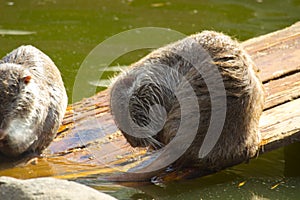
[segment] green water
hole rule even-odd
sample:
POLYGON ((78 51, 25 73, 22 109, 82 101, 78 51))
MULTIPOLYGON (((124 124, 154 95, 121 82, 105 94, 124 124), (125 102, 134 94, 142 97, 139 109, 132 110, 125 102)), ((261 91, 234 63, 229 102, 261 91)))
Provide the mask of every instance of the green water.
MULTIPOLYGON (((300 0, 248 0, 244 1, 234 0, 223 1, 219 0, 205 0, 168 1, 124 0, 120 1, 106 0, 92 0, 88 1, 72 0, 24 0, 8 1, 0 0, 0 57, 23 44, 31 44, 39 48, 52 58, 61 71, 71 103, 73 87, 76 75, 81 64, 90 51, 107 38, 126 30, 142 27, 160 27, 169 28, 187 34, 198 32, 204 29, 211 29, 224 32, 239 39, 243 40, 274 31, 290 25, 300 19, 300 0)), ((289 168, 285 167, 284 149, 279 150, 262 156, 248 164, 244 164, 214 175, 193 180, 176 182, 166 185, 151 185, 135 187, 126 187, 108 183, 103 183, 93 177, 77 180, 121 199, 257 199, 300 199, 300 180, 297 166, 298 160, 290 161, 289 168), (288 177, 284 175, 293 173, 294 177, 288 177)), ((144 55, 146 51, 138 51, 117 60, 114 64, 119 65, 127 65, 144 55)))

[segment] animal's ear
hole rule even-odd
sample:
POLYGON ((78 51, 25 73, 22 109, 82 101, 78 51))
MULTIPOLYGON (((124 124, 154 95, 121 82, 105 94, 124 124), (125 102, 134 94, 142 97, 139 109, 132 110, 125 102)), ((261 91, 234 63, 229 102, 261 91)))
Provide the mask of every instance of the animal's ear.
POLYGON ((25 76, 22 78, 22 81, 26 84, 28 84, 30 82, 31 78, 31 76, 29 75, 25 76))

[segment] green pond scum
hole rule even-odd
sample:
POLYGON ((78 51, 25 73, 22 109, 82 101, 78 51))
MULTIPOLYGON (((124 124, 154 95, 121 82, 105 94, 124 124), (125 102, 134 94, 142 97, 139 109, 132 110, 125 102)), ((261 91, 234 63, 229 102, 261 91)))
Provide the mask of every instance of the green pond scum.
MULTIPOLYGON (((62 74, 69 98, 69 103, 72 103, 72 94, 75 77, 83 61, 92 50, 100 43, 111 36, 130 29, 145 27, 159 27, 172 29, 187 35, 201 31, 206 29, 220 31, 229 35, 241 41, 278 30, 290 25, 300 20, 300 0, 213 0, 188 0, 184 1, 176 0, 84 0, 0 0, 0 57, 4 56, 9 52, 21 45, 28 44, 35 46, 48 55, 56 64, 62 74)), ((300 160, 293 159, 294 154, 289 152, 299 150, 299 144, 288 149, 282 149, 263 155, 247 164, 243 164, 209 176, 192 180, 176 182, 165 185, 152 185, 128 187, 98 181, 96 177, 81 178, 76 181, 83 183, 110 194, 120 199, 296 199, 300 198, 300 180, 297 166, 300 160)), ((114 61, 111 65, 116 66, 126 66, 147 54, 150 50, 144 49, 125 54, 114 61)), ((117 69, 103 75, 102 79, 108 79, 116 74, 117 69)), ((99 90, 104 89, 103 85, 100 80, 99 90)))

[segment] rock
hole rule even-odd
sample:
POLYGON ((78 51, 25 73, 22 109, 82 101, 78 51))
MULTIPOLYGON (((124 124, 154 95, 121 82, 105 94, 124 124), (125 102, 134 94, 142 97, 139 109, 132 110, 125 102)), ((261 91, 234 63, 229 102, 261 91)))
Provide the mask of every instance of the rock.
POLYGON ((20 199, 25 200, 40 200, 44 199, 51 200, 116 200, 115 198, 84 185, 75 182, 64 180, 57 179, 53 178, 38 178, 26 180, 21 180, 9 177, 0 177, 0 200, 16 200, 20 199))

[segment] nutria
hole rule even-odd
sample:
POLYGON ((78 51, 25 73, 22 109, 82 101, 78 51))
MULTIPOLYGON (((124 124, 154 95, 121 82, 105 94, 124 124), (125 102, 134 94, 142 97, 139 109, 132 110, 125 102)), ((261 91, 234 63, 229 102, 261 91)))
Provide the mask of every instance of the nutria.
POLYGON ((248 55, 237 42, 224 34, 211 31, 204 31, 156 50, 141 60, 131 65, 129 70, 116 77, 110 89, 110 108, 116 124, 128 141, 134 147, 141 147, 150 146, 155 149, 167 147, 168 151, 160 161, 169 157, 172 152, 178 154, 178 149, 187 144, 182 156, 175 162, 180 166, 188 165, 192 166, 196 165, 204 170, 216 171, 236 163, 242 162, 254 156, 257 152, 259 146, 260 138, 258 127, 259 119, 263 109, 264 97, 264 89, 256 73, 256 67, 248 55), (214 138, 213 148, 203 154, 201 147, 211 123, 218 124, 218 120, 222 127, 220 131, 220 137, 214 138), (221 109, 225 110, 224 119, 212 118, 212 109, 218 114, 221 109), (215 66, 221 80, 217 80, 216 76, 211 76, 209 70, 215 66), (196 103, 189 103, 183 110, 181 102, 189 102, 193 95, 196 97, 196 103), (189 142, 190 135, 194 134, 192 130, 196 123, 196 134, 192 136, 193 141, 189 142), (177 135, 181 125, 186 127, 181 135, 177 135), (167 145, 177 137, 177 141, 171 147, 167 145), (224 86, 224 96, 217 90, 224 86), (187 92, 188 88, 186 85, 190 85, 192 93, 187 92), (214 100, 215 108, 211 107, 214 100), (213 83, 210 87, 208 82, 213 83), (182 117, 184 111, 186 116, 182 117), (215 89, 210 89, 216 85, 215 89))
POLYGON ((26 153, 39 153, 48 146, 55 136, 65 112, 67 104, 67 97, 65 88, 59 71, 55 65, 49 57, 35 47, 29 45, 19 47, 0 60, 0 153, 8 157, 16 157, 26 153))

